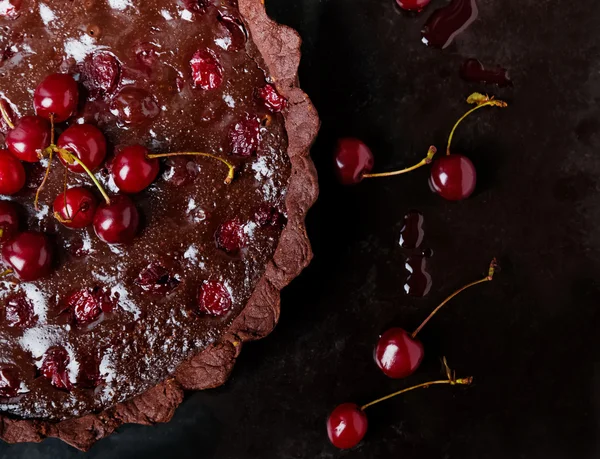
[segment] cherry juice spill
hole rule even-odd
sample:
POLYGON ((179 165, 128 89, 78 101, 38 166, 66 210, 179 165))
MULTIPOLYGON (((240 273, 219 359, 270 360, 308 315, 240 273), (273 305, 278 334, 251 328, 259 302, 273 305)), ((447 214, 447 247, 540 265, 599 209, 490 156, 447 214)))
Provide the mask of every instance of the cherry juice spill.
POLYGON ((400 232, 400 236, 399 243, 402 248, 409 249, 414 249, 420 247, 424 236, 424 232, 422 227, 423 223, 423 215, 416 211, 409 211, 404 218, 404 223, 400 232))
POLYGON ((448 5, 433 12, 425 24, 422 30, 422 40, 426 45, 443 49, 450 45, 456 36, 465 30, 478 16, 478 10, 476 0, 452 0, 448 5))
POLYGON ((426 262, 427 258, 419 256, 414 257, 408 257, 406 260, 405 267, 409 274, 406 280, 404 287, 406 294, 416 297, 422 297, 428 294, 432 285, 432 280, 430 275, 427 271, 426 262))
POLYGON ((466 60, 462 65, 460 71, 460 76, 465 80, 471 82, 494 84, 500 87, 509 87, 513 85, 508 73, 508 70, 499 66, 491 67, 486 67, 477 59, 472 58, 466 60))

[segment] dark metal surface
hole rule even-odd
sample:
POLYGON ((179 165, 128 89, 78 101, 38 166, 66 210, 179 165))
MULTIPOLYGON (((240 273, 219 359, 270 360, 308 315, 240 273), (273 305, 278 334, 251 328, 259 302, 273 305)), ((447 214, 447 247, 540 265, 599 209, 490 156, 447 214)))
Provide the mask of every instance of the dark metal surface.
MULTIPOLYGON (((321 176, 322 195, 308 222, 316 254, 313 264, 284 294, 281 323, 269 338, 245 348, 229 383, 220 389, 190 395, 169 424, 152 427, 128 426, 96 445, 87 458, 278 458, 456 458, 465 459, 594 458, 600 456, 600 279, 600 185, 600 127, 598 103, 600 96, 600 4, 596 1, 480 0, 480 18, 445 51, 430 49, 421 44, 419 31, 429 12, 416 16, 399 13, 392 0, 267 0, 268 11, 277 19, 298 29, 305 39, 301 81, 322 114, 323 129, 313 154, 321 176), (490 91, 510 101, 510 109, 484 109, 459 130, 455 149, 470 156, 479 170, 477 194, 465 202, 448 203, 428 191, 426 169, 402 178, 374 180, 349 189, 336 185, 330 169, 332 144, 339 135, 360 136, 373 147, 378 171, 411 164, 422 157, 430 143, 443 147, 452 122, 467 108, 463 100, 473 90, 490 91), (503 269, 494 282, 467 291, 429 324, 422 334, 427 356, 420 370, 405 382, 385 379, 370 357, 378 334, 392 323, 414 328, 438 302, 457 287, 482 275, 493 255, 499 256, 503 269), (461 375, 472 374, 476 383, 470 388, 436 387, 384 403, 369 410, 370 428, 365 441, 355 450, 340 453, 328 443, 324 423, 329 411, 339 402, 365 402, 402 387, 440 376, 439 357, 443 354, 461 375), (413 299, 403 295, 403 255, 397 243, 403 214, 412 207, 423 212, 425 220, 425 244, 435 252, 429 262, 434 286, 426 299, 413 299), (509 67, 516 87, 500 91, 461 81, 457 73, 465 56, 509 67)), ((0 459, 83 458, 81 453, 53 440, 37 445, 0 446, 0 459)), ((445 2, 433 0, 433 8, 445 2)))

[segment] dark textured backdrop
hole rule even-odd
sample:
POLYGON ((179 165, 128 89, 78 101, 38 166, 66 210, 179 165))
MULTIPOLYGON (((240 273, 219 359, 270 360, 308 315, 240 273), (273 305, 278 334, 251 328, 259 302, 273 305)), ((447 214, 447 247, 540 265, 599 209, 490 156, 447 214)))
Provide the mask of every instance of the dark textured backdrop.
MULTIPOLYGON (((298 29, 305 39, 301 81, 322 115, 323 128, 313 154, 320 173, 322 195, 309 220, 316 256, 310 268, 284 292, 281 323, 269 338, 245 348, 230 382, 220 389, 190 395, 169 424, 152 427, 126 426, 87 453, 89 458, 160 458, 285 459, 290 458, 525 459, 584 459, 600 457, 600 269, 600 115, 600 3, 596 0, 480 0, 480 18, 446 51, 429 49, 421 43, 419 31, 430 10, 446 2, 434 0, 425 15, 403 15, 392 0, 266 0, 271 16, 298 29), (512 102, 509 110, 485 109, 460 129, 455 148, 471 156, 479 171, 477 194, 465 202, 448 203, 428 191, 425 169, 402 178, 366 182, 353 189, 335 185, 330 168, 332 144, 339 135, 359 136, 372 145, 379 170, 410 164, 422 156, 430 142, 442 147, 450 126, 466 107, 462 99, 473 90, 490 91, 512 102), (393 322, 413 328, 435 304, 460 285, 481 275, 492 255, 498 255, 504 268, 495 282, 472 289, 451 304, 421 334, 428 354, 420 371, 406 381, 387 380, 375 366, 370 355, 378 334, 393 322), (431 388, 370 409, 371 426, 366 439, 355 451, 339 452, 328 443, 324 422, 329 410, 342 401, 365 402, 406 385, 438 377, 440 355, 445 355, 460 374, 473 374, 476 383, 470 388, 431 388), (430 263, 434 283, 431 293, 425 299, 411 299, 402 294, 403 258, 397 242, 403 214, 412 207, 425 214, 425 244, 435 251, 430 263), (509 67, 516 87, 500 91, 461 81, 456 73, 465 55, 509 67)), ((82 458, 84 454, 52 439, 40 445, 0 445, 0 459, 82 458)))

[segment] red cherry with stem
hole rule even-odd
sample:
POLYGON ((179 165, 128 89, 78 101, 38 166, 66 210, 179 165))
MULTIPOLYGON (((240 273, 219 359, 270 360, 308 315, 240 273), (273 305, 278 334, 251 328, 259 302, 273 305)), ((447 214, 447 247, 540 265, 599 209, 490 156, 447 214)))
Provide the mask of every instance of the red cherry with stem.
POLYGON ((65 389, 69 390, 73 387, 68 375, 68 366, 70 362, 70 358, 66 350, 63 347, 57 346, 51 348, 45 353, 40 370, 41 373, 45 378, 49 379, 52 385, 60 389, 65 389))
POLYGON ((58 73, 47 76, 37 87, 34 94, 34 107, 37 115, 49 119, 53 116, 54 122, 63 122, 72 116, 76 111, 78 100, 78 87, 76 82, 71 75, 58 73))
POLYGON ((158 158, 152 159, 148 157, 150 151, 142 146, 137 145, 124 148, 117 154, 112 162, 111 170, 115 183, 120 190, 125 193, 136 193, 141 191, 148 187, 156 178, 159 172, 160 167, 158 158))
POLYGON ((109 244, 119 244, 131 242, 134 238, 139 226, 139 214, 137 209, 131 199, 125 195, 118 195, 110 198, 110 203, 103 203, 99 205, 94 217, 93 223, 96 234, 103 241, 109 244))
POLYGON ((39 162, 41 156, 45 148, 50 145, 51 137, 51 129, 49 121, 39 116, 25 116, 18 121, 13 129, 6 135, 6 144, 9 151, 21 161, 32 162, 39 162))
POLYGON ((215 281, 205 281, 201 286, 198 298, 198 306, 201 313, 217 317, 226 314, 231 309, 232 303, 231 297, 228 291, 222 283, 215 281))
POLYGON ((335 161, 334 166, 339 181, 343 184, 347 185, 359 183, 365 178, 388 177, 407 173, 430 163, 437 150, 432 145, 428 151, 427 156, 415 165, 407 168, 391 172, 371 174, 374 163, 374 158, 372 153, 368 146, 359 139, 351 138, 342 138, 338 142, 334 157, 335 161))
POLYGON ((403 9, 409 11, 419 12, 423 10, 432 0, 396 0, 397 4, 403 9))
POLYGON ((478 93, 473 93, 467 98, 467 102, 476 106, 464 114, 454 125, 449 136, 447 145, 446 156, 435 161, 432 165, 429 182, 433 191, 439 194, 446 199, 455 201, 465 199, 471 195, 475 188, 476 184, 476 171, 474 165, 467 157, 457 154, 451 154, 450 148, 455 131, 465 118, 477 110, 486 106, 493 106, 503 108, 507 106, 506 102, 478 93))
MULTIPOLYGON (((77 124, 70 127, 61 134, 58 140, 57 146, 59 149, 68 151, 79 159, 92 171, 98 168, 103 162, 106 156, 106 141, 104 136, 100 130, 94 126, 89 124, 77 124)), ((58 155, 60 159, 72 172, 83 173, 87 171, 79 164, 68 163, 62 155, 58 155)))
POLYGON ((430 186, 432 190, 444 198, 451 201, 456 201, 468 198, 474 191, 476 184, 476 170, 471 160, 465 156, 458 154, 450 154, 435 161, 432 166, 430 174, 430 186))
POLYGON ((5 264, 15 273, 17 277, 24 281, 32 281, 44 276, 50 272, 52 260, 52 248, 48 239, 44 234, 36 232, 24 232, 19 234, 5 244, 2 249, 2 257, 5 264))
POLYGON ((12 202, 6 201, 0 201, 0 242, 5 242, 17 234, 19 227, 19 220, 16 206, 12 202))
POLYGON ((406 377, 414 373, 419 366, 423 359, 424 353, 423 345, 416 337, 417 335, 435 314, 447 303, 458 294, 471 287, 492 280, 497 264, 496 259, 493 259, 490 264, 487 276, 481 279, 468 284, 453 293, 448 297, 438 306, 430 314, 412 334, 407 332, 401 328, 392 328, 386 331, 380 338, 374 350, 374 360, 383 373, 391 378, 398 379, 406 377))
POLYGON ((343 403, 335 408, 327 420, 327 433, 332 444, 338 448, 343 449, 349 449, 355 447, 364 437, 367 431, 368 425, 368 420, 365 412, 357 405, 353 403, 343 403))
POLYGON ((433 385, 471 385, 473 377, 459 378, 457 379, 454 373, 449 367, 445 358, 442 359, 447 378, 443 380, 436 380, 423 383, 403 389, 368 403, 360 407, 353 403, 344 403, 335 408, 327 420, 327 430, 330 441, 335 446, 341 449, 348 449, 358 445, 365 435, 367 430, 368 424, 367 418, 364 410, 376 404, 410 391, 422 388, 427 388, 433 385))
POLYGON ((17 371, 14 367, 10 366, 3 366, 0 370, 0 397, 9 398, 17 396, 21 383, 17 371))
POLYGON ((22 189, 25 185, 26 179, 25 169, 20 161, 6 150, 0 150, 0 194, 5 195, 13 195, 22 189))
POLYGON ((86 227, 92 224, 97 206, 97 201, 94 195, 87 188, 81 187, 75 187, 67 190, 59 195, 55 200, 53 206, 54 214, 55 218, 67 228, 78 229, 86 227))

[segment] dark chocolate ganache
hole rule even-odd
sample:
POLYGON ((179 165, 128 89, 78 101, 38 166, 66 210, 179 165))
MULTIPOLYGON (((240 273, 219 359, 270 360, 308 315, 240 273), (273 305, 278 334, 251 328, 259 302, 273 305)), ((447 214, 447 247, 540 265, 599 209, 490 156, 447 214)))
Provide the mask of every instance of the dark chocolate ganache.
MULTIPOLYGON (((99 239, 93 228, 68 229, 53 216, 53 202, 66 186, 86 186, 101 203, 102 197, 86 173, 68 172, 55 156, 52 161, 49 178, 41 192, 38 210, 34 209, 34 198, 49 161, 48 154, 37 163, 26 163, 27 183, 18 194, 0 197, 18 206, 22 231, 43 232, 51 242, 53 250, 51 274, 27 283, 8 273, 0 279, 0 410, 23 418, 64 419, 103 409, 143 392, 172 374, 178 365, 219 338, 245 306, 274 252, 286 220, 284 200, 291 169, 284 123, 285 101, 275 92, 234 0, 0 0, 0 103, 12 124, 25 116, 34 115, 34 89, 51 73, 69 73, 77 82, 80 97, 76 114, 64 122, 56 123, 56 138, 70 126, 87 123, 98 127, 107 140, 107 159, 93 172, 111 197, 121 193, 112 176, 111 159, 126 146, 142 145, 152 153, 207 152, 235 164, 235 178, 230 185, 224 184, 228 169, 224 163, 209 157, 181 156, 160 159, 160 175, 142 192, 129 195, 140 213, 140 227, 131 244, 108 244, 99 239)), ((0 117, 0 147, 5 143, 11 125, 0 117)))

